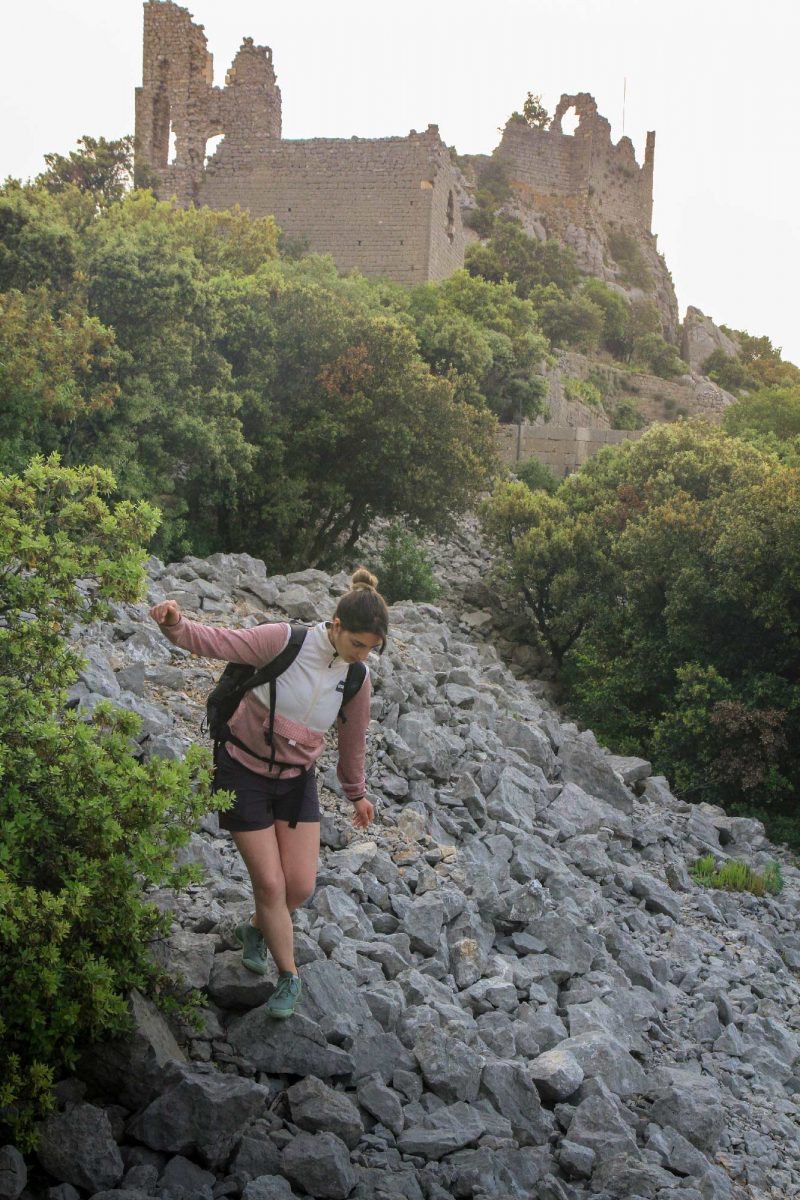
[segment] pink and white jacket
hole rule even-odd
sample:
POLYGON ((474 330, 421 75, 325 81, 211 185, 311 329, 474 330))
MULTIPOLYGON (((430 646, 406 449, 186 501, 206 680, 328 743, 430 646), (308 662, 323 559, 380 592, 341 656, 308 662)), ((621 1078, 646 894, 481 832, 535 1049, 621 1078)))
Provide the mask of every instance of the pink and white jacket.
MULTIPOLYGON (((329 641, 324 621, 310 628, 295 660, 278 679, 273 738, 277 760, 296 765, 296 769, 272 767, 230 743, 225 746, 230 756, 252 771, 265 776, 289 778, 315 763, 324 748, 325 733, 337 718, 349 664, 340 659, 329 641)), ((260 667, 271 661, 289 642, 290 626, 283 623, 270 623, 237 630, 204 625, 182 617, 176 624, 158 626, 171 642, 197 655, 260 667)), ((357 800, 365 793, 366 732, 370 717, 371 682, 368 670, 363 685, 347 706, 346 721, 337 721, 339 759, 336 773, 347 798, 357 800)), ((229 723, 232 734, 258 754, 270 753, 264 734, 269 724, 269 685, 263 685, 248 692, 229 723)))

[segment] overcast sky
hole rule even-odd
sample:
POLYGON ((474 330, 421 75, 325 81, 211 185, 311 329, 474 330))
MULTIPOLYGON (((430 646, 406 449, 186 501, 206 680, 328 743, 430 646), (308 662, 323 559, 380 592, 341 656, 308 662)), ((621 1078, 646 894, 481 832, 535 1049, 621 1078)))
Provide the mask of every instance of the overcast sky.
MULTIPOLYGON (((770 337, 792 361, 800 364, 800 234, 798 230, 800 75, 800 4, 795 0, 564 0, 404 0, 396 5, 373 0, 194 0, 186 6, 205 28, 219 84, 244 35, 271 47, 283 99, 283 134, 288 138, 402 135, 436 122, 445 141, 462 152, 489 153, 498 141, 497 129, 532 90, 552 112, 562 92, 591 91, 617 140, 623 131, 631 137, 641 164, 646 130, 656 130, 654 230, 673 276, 682 312, 692 303, 720 322, 770 337)), ((134 89, 141 81, 142 4, 137 0, 29 0, 13 6, 6 1, 0 9, 0 176, 30 177, 41 171, 44 152, 68 152, 82 133, 113 138, 134 130, 134 89)))

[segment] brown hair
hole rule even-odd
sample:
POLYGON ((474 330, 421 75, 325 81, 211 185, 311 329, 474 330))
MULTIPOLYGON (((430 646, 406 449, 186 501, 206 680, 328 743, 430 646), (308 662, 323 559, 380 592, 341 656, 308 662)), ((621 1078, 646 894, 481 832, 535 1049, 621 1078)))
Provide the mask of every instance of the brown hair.
POLYGON ((364 567, 360 567, 351 575, 351 589, 340 598, 333 618, 339 619, 343 628, 350 633, 370 633, 382 638, 381 653, 385 647, 388 633, 389 617, 388 608, 384 599, 377 590, 378 579, 364 567))

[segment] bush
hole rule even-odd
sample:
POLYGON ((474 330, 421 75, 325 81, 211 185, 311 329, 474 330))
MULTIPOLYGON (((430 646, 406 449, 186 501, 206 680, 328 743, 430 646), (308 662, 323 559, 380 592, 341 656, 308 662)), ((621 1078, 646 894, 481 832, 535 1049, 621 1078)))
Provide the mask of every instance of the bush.
POLYGON ((631 399, 622 399, 612 408, 609 414, 612 429, 637 431, 645 427, 646 421, 636 404, 631 399))
POLYGON ((157 882, 179 887, 190 875, 174 868, 175 852, 209 804, 205 751, 191 751, 185 762, 138 761, 130 748, 140 725, 137 717, 99 705, 89 723, 66 703, 80 660, 64 636, 69 624, 107 615, 105 600, 135 600, 143 580, 144 546, 157 524, 154 509, 123 502, 112 510, 103 498, 114 488, 113 477, 97 468, 65 469, 54 459, 36 460, 22 476, 0 476, 0 819, 4 833, 0 854, 0 1123, 24 1149, 35 1143, 34 1122, 52 1103, 52 1081, 75 1065, 82 1047, 128 1028, 127 997, 133 986, 153 996, 170 987, 149 956, 148 943, 167 931, 171 920, 143 898, 142 888, 157 882))
POLYGON ((514 465, 514 475, 533 491, 542 490, 550 494, 554 493, 558 488, 560 481, 549 467, 542 463, 538 459, 532 458, 523 463, 514 465))
POLYGON ((526 606, 534 632, 560 665, 572 712, 618 753, 638 753, 650 759, 684 797, 754 814, 795 845, 800 845, 800 704, 797 598, 800 583, 800 475, 770 455, 699 420, 652 426, 640 439, 602 450, 563 482, 554 497, 517 484, 501 483, 484 513, 486 532, 494 544, 499 571, 526 606))
POLYGON ((623 281, 630 286, 638 288, 644 291, 651 291, 653 284, 652 278, 646 264, 636 237, 628 230, 610 230, 608 238, 609 249, 614 260, 621 269, 623 281))
POLYGON ((389 604, 404 600, 431 602, 438 598, 439 588, 434 577, 430 557, 415 536, 406 530, 399 521, 390 525, 379 569, 379 588, 389 604))
POLYGON ((571 299, 562 296, 544 300, 539 310, 541 327, 554 346, 571 348, 587 354, 597 348, 604 328, 604 313, 593 301, 581 295, 571 299))
POLYGON ((675 347, 668 343, 660 334, 650 333, 636 339, 633 346, 632 360, 635 364, 643 367, 661 378, 669 379, 688 372, 688 365, 680 357, 675 347))
POLYGON ((562 384, 565 395, 569 400, 580 402, 590 407, 599 409, 603 407, 601 392, 595 384, 589 381, 570 377, 565 377, 562 384))
POLYGON ((552 284, 566 295, 570 295, 581 278, 574 251, 553 239, 542 242, 526 234, 518 220, 501 216, 494 221, 491 234, 485 244, 473 244, 466 249, 465 266, 470 274, 498 283, 507 278, 513 283, 519 296, 529 298, 539 289, 552 284))

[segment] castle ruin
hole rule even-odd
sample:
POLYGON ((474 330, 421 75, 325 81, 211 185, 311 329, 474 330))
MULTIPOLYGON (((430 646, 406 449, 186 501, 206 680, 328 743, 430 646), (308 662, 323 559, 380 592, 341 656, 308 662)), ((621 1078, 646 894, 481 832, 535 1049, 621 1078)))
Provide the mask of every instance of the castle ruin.
POLYGON ((599 114, 595 100, 587 93, 562 95, 548 129, 533 128, 523 120, 512 118, 505 127, 496 156, 505 166, 515 189, 530 208, 546 214, 554 228, 562 228, 567 220, 586 228, 596 219, 643 233, 651 234, 655 132, 647 134, 644 166, 638 167, 631 139, 623 136, 616 145, 612 144, 610 123, 599 114), (562 133, 562 118, 573 108, 579 121, 573 135, 562 133))
MULTIPOLYGON (((281 100, 270 49, 245 38, 221 88, 213 85, 213 62, 202 27, 194 23, 188 11, 169 0, 145 0, 144 11, 143 83, 136 93, 136 165, 146 167, 157 196, 222 209, 238 204, 256 216, 272 215, 286 237, 304 239, 313 251, 331 255, 339 268, 411 283, 442 279, 463 265, 468 234, 462 224, 462 207, 470 204, 464 179, 434 125, 406 137, 287 140, 281 135, 281 100), (207 158, 208 143, 221 136, 221 141, 207 158)), ((562 96, 549 130, 532 128, 519 118, 509 120, 494 157, 505 166, 528 231, 539 237, 555 236, 575 247, 582 269, 609 279, 607 228, 630 229, 642 242, 659 275, 654 236, 650 233, 655 134, 648 133, 644 166, 638 167, 630 138, 612 145, 609 122, 599 114, 591 95, 562 96), (573 107, 580 119, 574 136, 562 133, 562 116, 573 107)), ((667 337, 677 325, 677 306, 669 283, 659 301, 667 337)))
POLYGON ((288 140, 281 138, 281 98, 269 49, 245 39, 221 88, 213 86, 213 62, 202 27, 193 23, 189 12, 168 0, 146 0, 144 11, 143 83, 136 93, 136 164, 148 167, 157 196, 222 209, 238 204, 256 216, 272 215, 286 236, 305 239, 315 252, 331 255, 341 271, 357 268, 369 276, 385 276, 409 284, 444 278, 463 265, 465 241, 459 202, 459 176, 435 125, 406 137, 288 140), (208 141, 224 134, 212 156, 206 157, 208 141))

